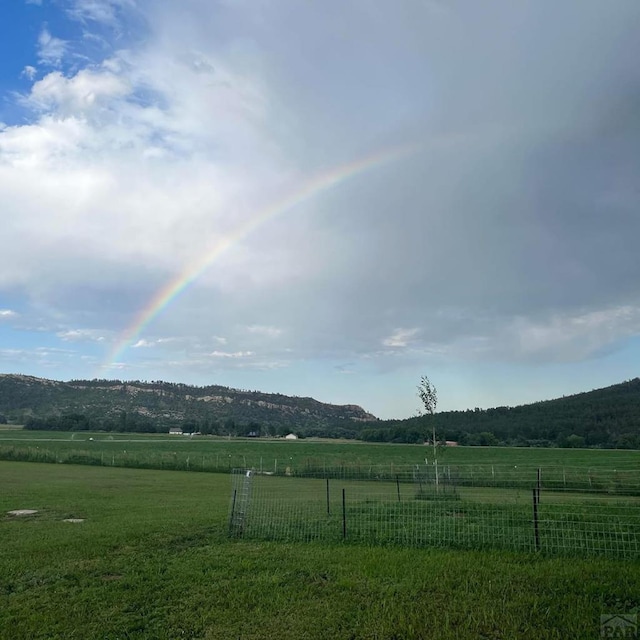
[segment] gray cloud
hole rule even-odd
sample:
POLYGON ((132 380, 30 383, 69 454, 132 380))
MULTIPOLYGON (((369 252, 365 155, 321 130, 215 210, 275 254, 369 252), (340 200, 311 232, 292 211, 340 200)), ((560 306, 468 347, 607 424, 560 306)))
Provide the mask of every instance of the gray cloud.
MULTIPOLYGON (((639 305, 638 272, 635 244, 640 222, 633 210, 639 199, 633 180, 638 168, 637 94, 639 77, 630 61, 638 58, 638 43, 630 27, 638 16, 637 4, 619 4, 614 11, 604 10, 599 3, 585 3, 577 13, 574 4, 527 3, 489 11, 464 3, 428 24, 389 19, 393 35, 424 29, 423 45, 415 38, 392 59, 407 88, 401 98, 414 105, 415 111, 406 113, 396 135, 410 131, 423 142, 423 153, 367 185, 366 194, 354 187, 331 199, 332 210, 324 220, 349 238, 349 265, 338 282, 329 277, 310 288, 332 312, 336 330, 362 334, 363 318, 377 325, 381 336, 397 325, 425 327, 424 336, 443 340, 446 326, 451 336, 486 330, 488 321, 506 327, 522 314, 540 319, 604 309, 626 302, 639 305), (443 306, 460 310, 467 327, 437 317, 443 306), (422 61, 422 76, 410 72, 415 67, 402 65, 404 57, 422 61)), ((346 97, 335 118, 339 126, 357 111, 346 97)), ((388 82, 378 66, 379 91, 393 93, 398 80, 388 82)), ((368 122, 366 101, 356 113, 368 122)), ((379 51, 389 51, 380 33, 379 51)), ((352 74, 353 88, 364 77, 352 74)), ((330 67, 342 78, 344 67, 330 67)), ((295 31, 304 39, 304 25, 295 31)), ((375 119, 379 103, 370 110, 375 119)))

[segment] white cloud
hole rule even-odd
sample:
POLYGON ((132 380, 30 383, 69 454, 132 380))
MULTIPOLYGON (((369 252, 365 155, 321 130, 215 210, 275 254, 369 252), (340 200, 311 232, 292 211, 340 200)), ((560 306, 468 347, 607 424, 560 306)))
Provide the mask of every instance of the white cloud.
POLYGON ((29 349, 0 349, 0 361, 6 361, 15 364, 23 364, 31 366, 34 364, 53 368, 62 361, 67 362, 77 360, 78 355, 76 351, 72 350, 62 349, 47 347, 36 347, 29 349))
POLYGON ((208 354, 212 357, 217 358, 244 358, 253 356, 255 354, 251 351, 245 351, 229 352, 225 352, 216 350, 208 354))
POLYGON ((64 341, 73 342, 104 342, 106 339, 104 331, 91 329, 71 329, 57 332, 57 336, 64 341))
POLYGON ((273 326, 259 325, 252 325, 246 327, 247 332, 253 334, 270 338, 276 338, 282 335, 283 331, 282 329, 273 326))
POLYGON ((57 71, 50 73, 34 84, 29 95, 24 100, 25 104, 45 113, 54 113, 59 117, 68 117, 91 116, 111 106, 115 107, 121 104, 120 100, 131 93, 131 88, 126 81, 107 70, 102 69, 94 70, 83 69, 71 77, 65 77, 61 72, 57 71))
POLYGON ((31 65, 26 65, 21 73, 21 76, 25 77, 30 80, 34 79, 37 73, 37 69, 31 65))
POLYGON ((60 65, 68 47, 68 43, 62 39, 52 36, 46 27, 42 29, 38 38, 38 59, 43 64, 56 67, 60 65))
MULTIPOLYGON (((246 169, 227 169, 203 156, 192 158, 184 153, 191 144, 198 148, 203 130, 179 134, 181 116, 159 108, 154 104, 138 103, 126 78, 102 69, 81 71, 69 78, 57 71, 38 81, 24 101, 43 114, 31 125, 8 127, 0 133, 0 189, 21 213, 5 231, 20 243, 45 244, 52 249, 65 243, 65 259, 49 259, 48 280, 78 251, 88 251, 94 259, 145 260, 150 267, 179 268, 222 238, 248 215, 239 205, 255 187, 242 175, 246 169), (31 189, 36 182, 40 189, 31 189)), ((4 271, 0 279, 30 279, 41 268, 22 251, 19 263, 4 271)), ((222 134, 221 144, 233 148, 233 131, 222 134)), ((76 277, 84 279, 85 273, 77 272, 76 277)), ((228 275, 219 281, 229 281, 228 275)))
POLYGON ((417 328, 407 329, 400 328, 393 330, 392 334, 383 340, 382 344, 387 347, 396 348, 404 348, 414 341, 415 338, 421 329, 417 328))
MULTIPOLYGON (((20 213, 7 230, 19 244, 45 245, 54 253, 65 244, 64 260, 51 254, 46 278, 34 283, 39 266, 22 251, 21 265, 16 264, 0 274, 0 283, 33 281, 33 286, 41 288, 80 253, 89 253, 96 262, 125 265, 143 259, 151 270, 175 271, 231 235, 273 196, 273 185, 282 183, 278 160, 269 146, 270 128, 259 123, 263 107, 262 91, 247 72, 237 73, 224 62, 215 62, 216 81, 202 81, 202 63, 194 66, 183 61, 173 45, 165 49, 152 40, 153 46, 119 53, 101 63, 67 74, 57 70, 39 79, 20 101, 36 115, 28 125, 12 126, 0 131, 0 191, 20 213)), ((233 272, 218 275, 217 281, 234 287, 233 272)), ((246 270, 244 257, 235 270, 246 270)), ((108 278, 106 270, 101 270, 100 279, 108 278)), ((78 272, 75 277, 84 280, 85 274, 78 272)))
POLYGON ((117 24, 117 13, 119 9, 136 6, 132 0, 73 0, 72 6, 67 12, 71 18, 82 22, 91 21, 111 26, 117 24))
POLYGON ((595 356, 619 342, 640 334, 640 307, 623 306, 574 314, 556 314, 546 319, 537 320, 522 318, 515 319, 505 332, 505 345, 497 346, 497 351, 504 351, 505 346, 513 348, 513 355, 519 358, 530 359, 542 359, 546 361, 579 361, 595 356))
POLYGON ((153 342, 148 341, 144 339, 140 339, 134 344, 130 346, 133 348, 151 348, 157 345, 153 342))
POLYGON ((388 351, 372 351, 364 355, 365 359, 378 359, 393 356, 392 365, 415 361, 474 363, 485 361, 511 363, 579 362, 602 355, 612 349, 620 348, 625 341, 635 336, 640 336, 640 306, 624 305, 595 310, 555 312, 537 317, 517 316, 492 318, 490 322, 482 319, 462 316, 458 319, 465 327, 464 331, 447 332, 446 327, 437 327, 437 317, 431 320, 437 339, 429 342, 419 338, 423 332, 416 329, 398 329, 383 341, 384 346, 394 348, 388 351))
POLYGON ((7 319, 17 317, 18 313, 10 309, 0 309, 0 320, 5 319, 7 319))
POLYGON ((63 349, 52 347, 37 347, 34 351, 41 354, 48 356, 58 354, 69 355, 73 355, 77 353, 77 351, 69 349, 63 349))
POLYGON ((124 362, 121 362, 117 361, 119 362, 114 362, 110 364, 110 368, 116 370, 120 371, 124 371, 131 370, 132 366, 128 363, 124 362))

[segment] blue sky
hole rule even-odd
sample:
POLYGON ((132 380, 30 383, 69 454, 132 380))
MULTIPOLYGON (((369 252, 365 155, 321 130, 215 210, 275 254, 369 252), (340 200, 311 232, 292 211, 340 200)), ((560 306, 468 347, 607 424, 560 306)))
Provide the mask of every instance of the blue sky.
POLYGON ((440 410, 519 404, 613 384, 637 376, 640 359, 640 190, 640 85, 637 1, 572 0, 475 3, 471 0, 315 3, 211 0, 7 0, 0 11, 0 183, 3 259, 0 268, 0 371, 60 379, 104 377, 215 384, 314 397, 327 402, 359 404, 380 417, 407 417, 419 410, 416 383, 426 374, 439 389, 440 410), (168 286, 213 251, 216 258, 117 352, 141 315, 168 286), (296 206, 280 210, 304 185, 343 166, 367 166, 300 200, 296 206), (254 221, 269 207, 276 212, 258 225, 254 221))

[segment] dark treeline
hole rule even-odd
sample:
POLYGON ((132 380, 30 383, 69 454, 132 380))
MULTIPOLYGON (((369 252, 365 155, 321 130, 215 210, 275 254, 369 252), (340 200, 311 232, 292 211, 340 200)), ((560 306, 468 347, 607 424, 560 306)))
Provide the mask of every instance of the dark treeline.
MULTIPOLYGON (((164 422, 155 420, 154 418, 133 413, 122 412, 117 418, 99 418, 77 413, 28 418, 24 425, 24 429, 31 430, 74 432, 83 431, 95 431, 130 433, 167 433, 168 428, 164 422)), ((255 421, 241 422, 229 418, 222 421, 211 419, 190 419, 173 423, 185 433, 239 437, 283 437, 291 432, 291 426, 285 425, 261 424, 255 421)), ((314 437, 355 439, 358 435, 357 431, 346 429, 339 426, 329 427, 302 427, 295 430, 296 435, 301 438, 314 437)))
POLYGON ((436 424, 437 439, 455 441, 462 445, 484 445, 631 448, 640 448, 640 379, 636 378, 627 382, 602 389, 548 401, 514 407, 500 407, 484 410, 479 409, 438 413, 434 416, 417 417, 399 421, 379 421, 364 428, 360 435, 361 439, 376 442, 422 442, 430 438, 432 424, 436 424))

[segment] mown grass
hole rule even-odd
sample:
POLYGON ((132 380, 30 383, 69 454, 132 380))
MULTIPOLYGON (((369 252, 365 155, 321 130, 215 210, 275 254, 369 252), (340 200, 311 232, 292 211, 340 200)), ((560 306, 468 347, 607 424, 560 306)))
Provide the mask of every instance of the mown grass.
POLYGON ((236 541, 226 538, 230 475, 0 462, 0 514, 19 508, 39 509, 37 516, 24 518, 0 517, 0 638, 123 638, 362 639, 598 638, 600 613, 637 613, 640 602, 639 563, 577 558, 544 558, 534 554, 369 547, 339 542, 325 544, 236 541), (62 522, 65 517, 86 518, 80 525, 62 522))

